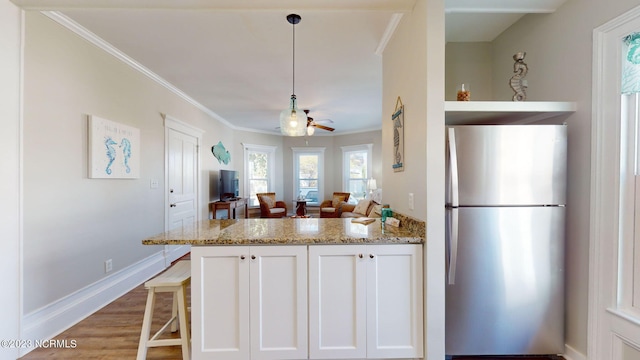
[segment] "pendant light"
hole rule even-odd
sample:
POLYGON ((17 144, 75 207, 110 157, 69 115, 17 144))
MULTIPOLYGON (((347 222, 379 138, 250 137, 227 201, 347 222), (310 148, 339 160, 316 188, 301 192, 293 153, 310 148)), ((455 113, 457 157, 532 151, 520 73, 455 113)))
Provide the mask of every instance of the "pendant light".
POLYGON ((286 17, 288 22, 293 25, 293 88, 291 97, 289 107, 281 112, 280 117, 280 127, 282 135, 291 136, 305 136, 307 129, 307 118, 306 114, 298 109, 297 105, 297 101, 295 93, 295 25, 301 21, 301 17, 296 14, 291 14, 286 17))

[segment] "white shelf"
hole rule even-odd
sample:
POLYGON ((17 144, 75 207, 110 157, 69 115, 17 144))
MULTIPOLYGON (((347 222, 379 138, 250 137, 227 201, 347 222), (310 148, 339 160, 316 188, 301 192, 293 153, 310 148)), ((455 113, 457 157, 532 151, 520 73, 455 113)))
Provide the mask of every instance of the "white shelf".
POLYGON ((577 107, 575 102, 526 101, 522 102, 503 101, 445 101, 445 120, 447 125, 478 124, 524 124, 538 121, 572 113, 576 111, 577 107))

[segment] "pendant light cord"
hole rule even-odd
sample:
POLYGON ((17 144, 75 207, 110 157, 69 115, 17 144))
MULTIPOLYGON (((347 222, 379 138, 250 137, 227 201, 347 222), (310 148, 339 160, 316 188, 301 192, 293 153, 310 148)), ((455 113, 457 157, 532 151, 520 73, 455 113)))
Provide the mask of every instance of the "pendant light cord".
POLYGON ((292 75, 293 81, 292 90, 292 94, 295 95, 295 23, 291 25, 293 25, 293 57, 292 55, 293 61, 293 77, 292 75))

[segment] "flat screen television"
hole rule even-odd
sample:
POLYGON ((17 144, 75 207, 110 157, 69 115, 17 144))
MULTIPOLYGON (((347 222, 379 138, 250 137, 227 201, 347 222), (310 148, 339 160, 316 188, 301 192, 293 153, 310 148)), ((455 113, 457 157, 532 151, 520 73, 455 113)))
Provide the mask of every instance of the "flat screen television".
POLYGON ((239 183, 238 172, 234 170, 219 170, 219 188, 220 200, 224 201, 234 199, 239 197, 239 183))

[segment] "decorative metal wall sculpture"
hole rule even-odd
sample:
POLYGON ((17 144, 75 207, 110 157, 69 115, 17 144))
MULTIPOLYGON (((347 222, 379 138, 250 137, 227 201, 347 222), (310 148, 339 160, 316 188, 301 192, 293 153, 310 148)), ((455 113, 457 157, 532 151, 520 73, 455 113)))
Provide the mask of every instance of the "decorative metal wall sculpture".
POLYGON ((394 133, 394 151, 393 160, 394 162, 392 166, 395 172, 404 171, 404 107, 400 98, 398 96, 395 109, 392 117, 394 133))

